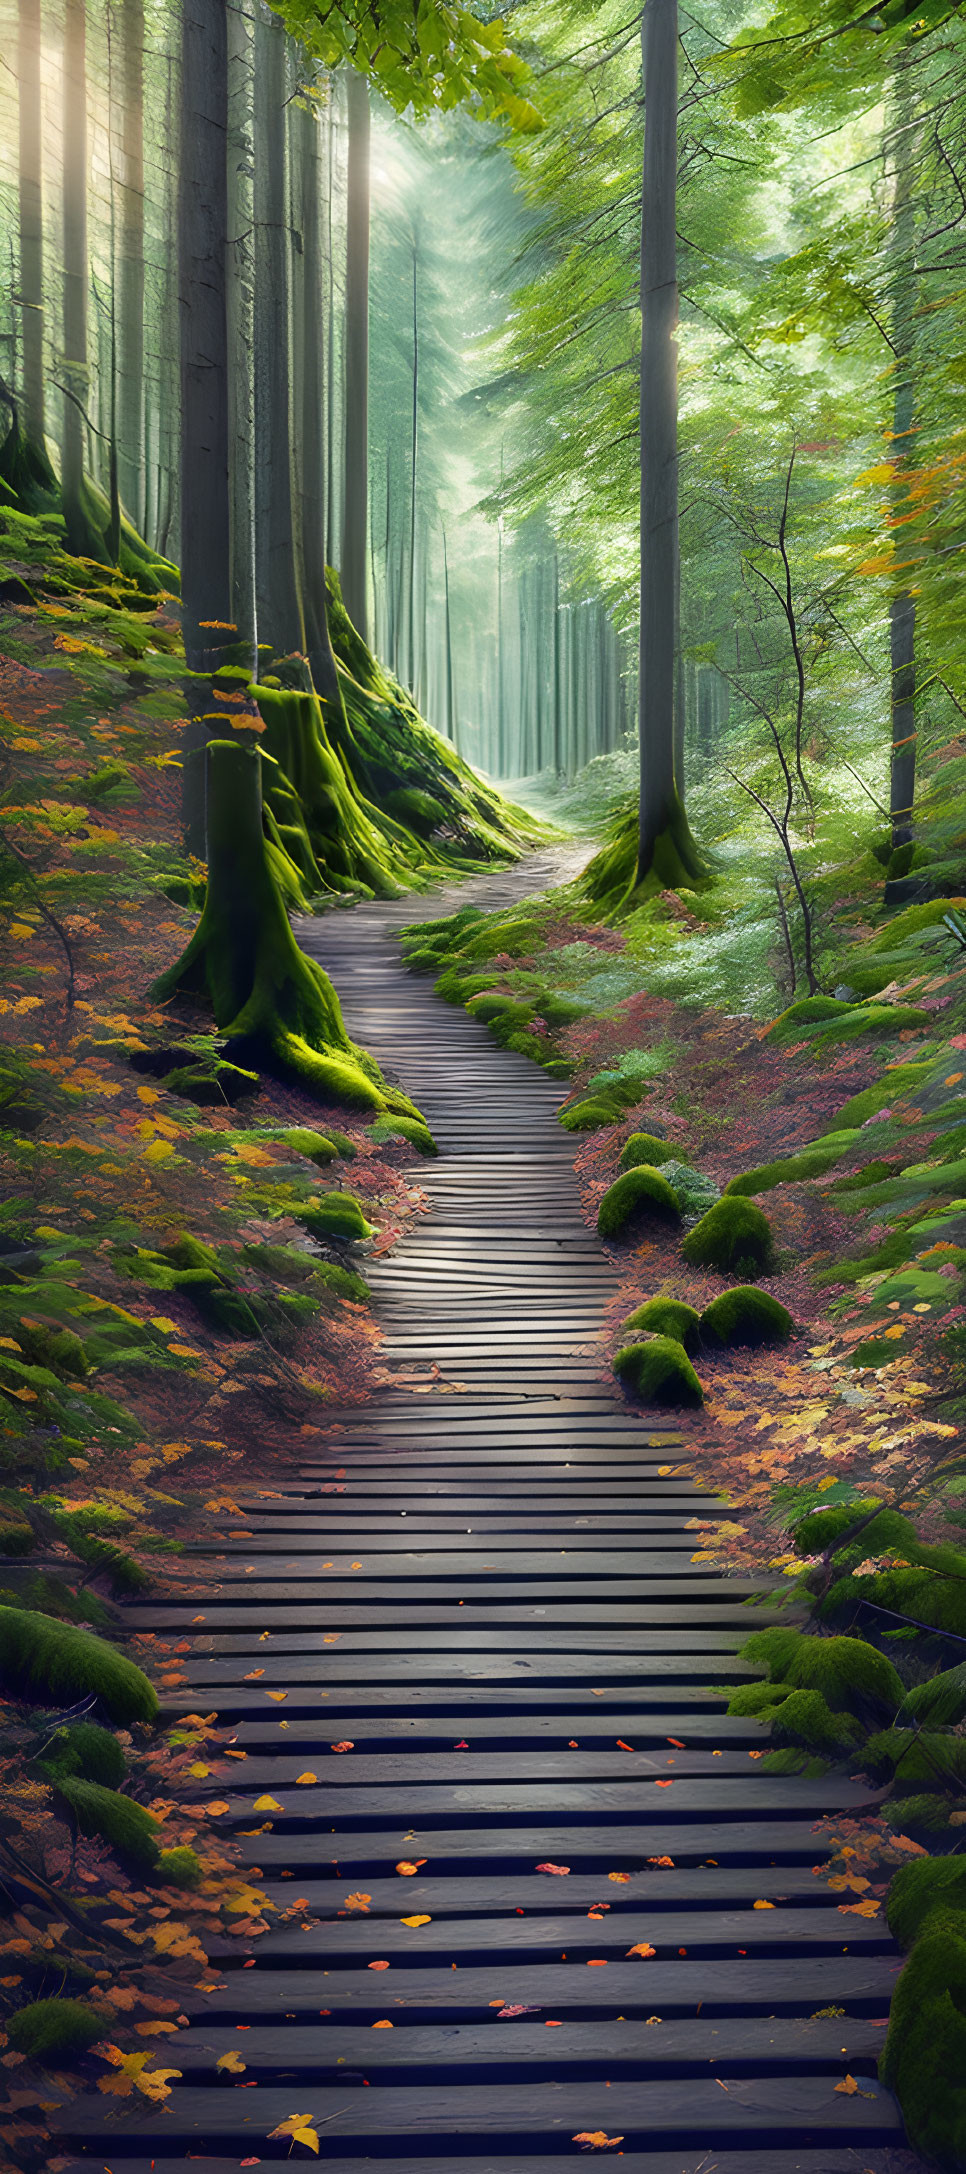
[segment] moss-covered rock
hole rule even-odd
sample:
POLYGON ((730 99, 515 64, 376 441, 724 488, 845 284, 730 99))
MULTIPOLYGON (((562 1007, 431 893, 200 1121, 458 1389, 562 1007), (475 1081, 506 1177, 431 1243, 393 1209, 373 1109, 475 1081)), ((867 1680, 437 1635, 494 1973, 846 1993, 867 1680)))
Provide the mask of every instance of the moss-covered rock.
POLYGON ((160 1823, 145 1807, 129 1797, 94 1782, 62 1775, 54 1784, 55 1803, 62 1816, 84 1836, 104 1841, 124 1867, 140 1875, 152 1872, 158 1863, 160 1823))
POLYGON ((788 1311, 774 1296, 751 1285, 741 1285, 722 1293, 706 1307, 700 1317, 700 1336, 706 1344, 723 1348, 738 1346, 752 1347, 786 1342, 794 1332, 794 1324, 788 1311))
POLYGON ((614 1373, 625 1388, 633 1392, 642 1402, 667 1407, 696 1407, 704 1402, 704 1391, 681 1343, 668 1336, 653 1336, 622 1347, 615 1355, 613 1362, 614 1373))
POLYGON ((665 1139, 647 1132, 635 1132, 630 1135, 621 1152, 617 1169, 622 1172, 642 1166, 657 1167, 665 1162, 676 1158, 680 1161, 684 1159, 679 1148, 665 1139))
POLYGON ((11 2047, 29 2060, 55 2067, 69 2064, 107 2034, 106 2020, 88 2005, 79 2000, 53 1997, 32 2002, 16 2011, 7 2019, 6 2028, 11 2047))
POLYGON ((839 1131, 844 1128, 859 1129, 873 1116, 910 1094, 914 1093, 933 1068, 931 1060, 890 1066, 878 1081, 852 1098, 839 1110, 828 1128, 829 1132, 839 1131))
POLYGON ((670 1297, 657 1296, 645 1302, 629 1315, 623 1325, 623 1335, 629 1341, 636 1335, 665 1337, 679 1343, 690 1353, 697 1345, 700 1316, 696 1309, 684 1302, 670 1297))
POLYGON ((558 1113, 558 1122, 569 1132, 598 1130, 618 1122, 620 1113, 611 1105, 601 1099, 589 1098, 568 1105, 558 1113))
POLYGON ((0 1610, 0 1681, 8 1692, 63 1708, 92 1693, 114 1721, 124 1725, 135 1721, 152 1722, 158 1713, 157 1695, 147 1677, 122 1654, 91 1632, 44 1614, 3 1606, 0 1610))
POLYGON ((397 1138, 407 1141, 423 1156, 434 1157, 438 1154, 438 1147, 428 1127, 414 1120, 403 1117, 378 1119, 369 1129, 369 1137, 379 1142, 397 1138))
POLYGON ((862 1739, 862 1727, 852 1714, 841 1708, 833 1709, 820 1690, 800 1688, 792 1690, 774 1709, 772 1727, 776 1743, 791 1742, 809 1753, 830 1759, 842 1756, 856 1747, 862 1739))
POLYGON ((736 1175, 725 1187, 725 1197, 758 1195, 785 1183, 800 1182, 821 1176, 834 1167, 855 1136, 851 1130, 844 1138, 838 1136, 805 1148, 793 1155, 736 1175))
POLYGON ((805 1634, 787 1626, 776 1626, 754 1633, 740 1650, 744 1659, 767 1668, 772 1682, 779 1682, 793 1689, 819 1690, 832 1711, 860 1713, 877 1710, 892 1715, 898 1710, 903 1694, 902 1680, 889 1660, 862 1639, 845 1636, 823 1637, 805 1634))
POLYGON ((732 1693, 728 1701, 727 1710, 729 1714, 753 1717, 759 1715, 766 1716, 791 1695, 789 1687, 782 1683, 760 1681, 741 1685, 732 1693))
POLYGON ((116 1790, 124 1779, 127 1762, 121 1745, 110 1731, 90 1722, 62 1725, 47 1742, 38 1763, 46 1777, 78 1776, 101 1784, 116 1790))
POLYGON ((907 1689, 898 1718, 900 1724, 911 1722, 922 1728, 946 1728, 956 1726, 966 1718, 966 1661, 907 1689))
POLYGON ((725 1274, 737 1273, 752 1277, 768 1273, 774 1266, 774 1250, 770 1224, 763 1211, 751 1201, 732 1196, 716 1202, 685 1237, 681 1245, 684 1257, 692 1266, 713 1269, 725 1274))
POLYGON ((297 1211, 298 1219, 311 1234, 318 1237, 360 1241, 374 1235, 374 1228, 364 1216, 361 1204, 355 1195, 344 1191, 333 1191, 322 1195, 311 1204, 297 1211))
POLYGON ((648 1221, 657 1220, 666 1223, 680 1222, 680 1211, 675 1193, 661 1173, 650 1166, 642 1165, 619 1176, 604 1194, 598 1209, 598 1233, 605 1239, 625 1236, 648 1221))
POLYGON ((918 1859, 902 1867, 892 1881, 886 1907, 890 1929, 903 1947, 911 1951, 893 1992, 888 2033, 880 2066, 881 2079, 897 2094, 911 2144, 949 2170, 966 2166, 966 1862, 961 1858, 918 1859))
POLYGON ((185 1889, 193 1889, 199 1886, 203 1876, 204 1868, 196 1852, 190 1846, 180 1845, 159 1851, 153 1870, 154 1876, 160 1884, 185 1889))

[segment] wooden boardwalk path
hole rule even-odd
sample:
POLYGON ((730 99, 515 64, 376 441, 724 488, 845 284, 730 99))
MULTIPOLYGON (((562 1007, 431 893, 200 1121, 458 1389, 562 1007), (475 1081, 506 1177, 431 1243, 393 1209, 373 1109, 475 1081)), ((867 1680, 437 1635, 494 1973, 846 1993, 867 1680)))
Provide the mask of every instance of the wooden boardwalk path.
MULTIPOLYGON (((600 1319, 615 1271, 580 1215, 570 1144, 554 1117, 561 1089, 400 968, 395 932, 415 911, 411 900, 332 916, 301 932, 338 981, 348 1025, 424 1109, 442 1153, 417 1171, 434 1211, 371 1275, 397 1386, 367 1410, 347 1415, 272 1502, 244 1497, 245 1536, 206 1543, 184 1567, 185 1597, 130 1610, 132 1624, 179 1630, 190 1642, 181 1710, 217 1710, 245 1752, 229 1802, 247 1860, 280 1908, 303 1897, 304 1918, 255 1941, 250 1968, 226 1940, 218 1991, 185 1995, 191 2024, 162 2050, 183 2077, 164 2106, 81 2102, 71 2125, 82 2167, 169 2174, 189 2157, 217 2174, 287 2156, 267 2132, 296 2112, 311 2118, 327 2174, 379 2167, 407 2174, 549 2174, 599 2136, 634 2174, 869 2174, 907 2165, 895 2104, 873 2081, 897 1960, 882 1923, 844 1916, 815 1870, 819 1816, 862 1803, 866 1792, 837 1774, 820 1781, 763 1776, 758 1725, 726 1717, 711 1687, 743 1680, 750 1584, 694 1560, 693 1516, 724 1513, 675 1469, 681 1434, 630 1412, 600 1376, 600 1319), (244 2076, 217 2071, 225 2053, 241 2055, 244 2076)), ((480 882, 481 903, 520 893, 520 874, 480 882)))

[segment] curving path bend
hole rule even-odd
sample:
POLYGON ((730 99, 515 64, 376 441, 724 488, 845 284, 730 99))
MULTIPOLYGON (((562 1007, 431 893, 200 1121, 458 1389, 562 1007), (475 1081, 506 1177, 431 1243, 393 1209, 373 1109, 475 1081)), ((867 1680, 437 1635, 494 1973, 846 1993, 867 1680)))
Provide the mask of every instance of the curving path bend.
MULTIPOLYGON (((189 2158, 217 2174, 288 2155, 267 2132, 297 2112, 311 2118, 327 2174, 545 2174, 586 2149, 640 2174, 891 2174, 910 2167, 894 2102, 873 2080, 897 1959, 881 1923, 843 1916, 814 1869, 818 1817, 862 1802, 866 1791, 834 1775, 819 1781, 763 1776, 759 1725, 726 1716, 711 1688, 740 1681, 751 1584, 694 1561, 690 1518, 726 1513, 675 1468, 682 1434, 631 1412, 599 1377, 602 1312, 615 1272, 580 1213, 570 1146, 555 1117, 562 1090, 400 966, 397 933, 421 908, 410 898, 303 923, 300 939, 333 972, 349 1027, 425 1111, 441 1155, 415 1172, 433 1213, 370 1272, 397 1386, 367 1410, 346 1414, 273 1504, 243 1496, 247 1538, 200 1544, 181 1600, 130 1610, 132 1625, 181 1630, 191 1645, 181 1709, 217 1710, 247 1754, 231 1804, 249 1862, 280 1907, 304 1897, 305 1918, 257 1940, 249 1969, 228 1941, 220 1991, 185 1998, 191 2023, 164 2052, 183 2077, 164 2106, 80 2102, 71 2122, 78 2167, 171 2174, 189 2158), (267 1829, 252 1800, 265 1794, 279 1805, 267 1829), (242 2054, 245 2075, 218 2072, 224 2053, 242 2054)), ((425 900, 426 916, 468 897, 492 907, 548 882, 556 859, 542 854, 518 869, 425 900)))

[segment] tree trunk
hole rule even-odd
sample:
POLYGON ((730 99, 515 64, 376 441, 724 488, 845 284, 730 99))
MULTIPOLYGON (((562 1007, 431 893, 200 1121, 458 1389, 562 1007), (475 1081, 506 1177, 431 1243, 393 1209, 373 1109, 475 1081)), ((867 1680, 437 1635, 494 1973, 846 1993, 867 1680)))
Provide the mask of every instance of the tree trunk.
MULTIPOLYGON (((182 114, 178 206, 181 414, 181 540, 182 622, 187 666, 194 673, 208 672, 231 633, 230 531, 227 385, 228 367, 226 292, 227 184, 227 12, 219 0, 182 0, 182 114)), ((194 722, 189 730, 184 773, 184 820, 188 848, 200 857, 205 851, 204 712, 210 700, 196 683, 189 683, 194 722)))
POLYGON ((325 544, 326 514, 326 432, 324 367, 325 339, 322 235, 321 168, 318 115, 312 103, 304 102, 292 115, 297 190, 294 212, 301 238, 301 252, 295 263, 296 385, 296 473, 299 504, 300 580, 306 648, 313 684, 329 715, 343 707, 328 625, 325 544))
POLYGON ((87 234, 87 161, 86 0, 66 0, 64 21, 63 126, 63 378, 68 391, 64 398, 61 455, 62 502, 69 550, 83 554, 89 545, 89 525, 83 510, 84 454, 84 416, 89 392, 88 367, 87 297, 89 272, 87 234))
POLYGON ((454 689, 454 671, 451 606, 446 535, 443 530, 443 541, 445 632, 446 712, 446 725, 447 737, 458 753, 458 731, 456 715, 454 689))
POLYGON ((231 614, 247 665, 257 671, 257 619, 255 585, 255 484, 254 327, 255 307, 254 190, 254 111, 255 43, 254 0, 234 0, 228 11, 228 196, 227 311, 229 368, 227 380, 230 492, 231 614))
MULTIPOLYGON (((893 456, 897 477, 892 491, 894 513, 904 513, 915 449, 915 218, 913 189, 916 149, 914 132, 914 94, 909 60, 904 56, 898 63, 895 82, 896 172, 891 243, 892 273, 892 343, 895 353, 893 416, 893 456)), ((916 605, 914 593, 905 588, 893 598, 890 610, 891 717, 890 807, 893 849, 911 843, 917 757, 916 702, 916 605)))
POLYGON ((642 343, 640 400, 641 478, 640 750, 641 772, 637 881, 649 875, 659 859, 658 879, 670 883, 698 873, 701 865, 689 833, 675 775, 675 669, 678 579, 677 321, 678 317, 676 242, 678 0, 646 0, 641 27, 645 112, 641 258, 642 343))
POLYGON ((552 648, 553 669, 552 684, 552 764, 555 777, 559 777, 562 766, 561 754, 562 748, 562 661, 561 652, 562 634, 559 592, 559 562, 555 552, 553 563, 552 586, 553 637, 552 648))
POLYGON ((288 82, 286 34, 280 21, 261 0, 256 27, 255 143, 256 275, 255 306, 255 374, 256 597, 259 632, 282 655, 304 650, 304 629, 296 576, 291 468, 291 348, 286 123, 288 82))
POLYGON ((341 572, 343 596, 349 616, 363 639, 368 639, 366 558, 368 497, 369 262, 370 224, 370 114, 368 80, 353 69, 347 76, 348 142, 345 330, 345 423, 343 543, 341 572))
POLYGON ((415 562, 418 438, 418 378, 419 356, 418 330, 417 239, 413 234, 412 284, 412 400, 411 423, 411 473, 408 608, 408 653, 407 664, 410 689, 414 689, 415 679, 415 562))
POLYGON ((41 0, 20 0, 18 51, 19 106, 19 290, 22 343, 21 395, 23 424, 28 437, 43 449, 45 421, 42 155, 41 54, 41 0))
POLYGON ((144 516, 143 467, 144 295, 144 187, 143 108, 144 0, 124 0, 120 9, 121 29, 122 171, 120 197, 120 252, 118 306, 120 359, 118 462, 120 496, 131 523, 141 532, 144 516))

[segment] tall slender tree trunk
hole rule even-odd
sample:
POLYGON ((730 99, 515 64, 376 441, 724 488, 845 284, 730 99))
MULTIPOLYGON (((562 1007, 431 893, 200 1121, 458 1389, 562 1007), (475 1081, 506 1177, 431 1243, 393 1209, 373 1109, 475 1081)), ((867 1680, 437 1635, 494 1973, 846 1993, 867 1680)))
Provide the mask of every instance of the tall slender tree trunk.
POLYGON ((559 561, 555 552, 553 561, 552 590, 553 633, 552 650, 553 669, 552 676, 552 761, 554 774, 559 777, 562 766, 562 634, 559 589, 559 561))
MULTIPOLYGON (((895 354, 893 414, 893 458, 896 464, 896 480, 893 491, 894 511, 904 510, 915 453, 915 262, 916 246, 914 197, 915 141, 915 101, 910 60, 904 55, 898 62, 895 81, 896 169, 891 238, 892 278, 892 343, 895 354)), ((911 588, 896 593, 890 609, 891 723, 890 806, 893 848, 911 842, 917 756, 916 699, 916 600, 911 588)))
POLYGON ((347 76, 348 141, 345 342, 345 428, 342 590, 349 616, 364 639, 368 639, 367 580, 369 311, 370 177, 370 111, 368 81, 353 69, 347 76))
POLYGON ((322 176, 318 112, 307 99, 292 111, 292 131, 295 148, 296 198, 293 209, 302 247, 295 264, 296 440, 295 472, 299 504, 298 530, 301 556, 300 583, 307 654, 313 683, 324 703, 341 710, 342 702, 328 624, 326 578, 326 465, 324 274, 322 239, 322 176))
POLYGON ((88 285, 89 273, 87 231, 88 142, 86 60, 86 0, 65 0, 64 33, 63 178, 63 375, 71 397, 64 396, 61 450, 62 501, 69 549, 83 554, 90 538, 81 503, 84 477, 84 411, 88 396, 88 285))
POLYGON ((256 29, 255 138, 256 285, 255 294, 255 388, 256 600, 259 631, 283 655, 304 649, 304 628, 297 585, 291 464, 291 345, 286 115, 288 82, 286 33, 278 17, 260 0, 256 29))
POLYGON ((140 530, 144 519, 143 460, 144 297, 144 155, 143 140, 144 0, 122 0, 119 11, 121 32, 121 103, 120 259, 118 275, 118 313, 120 369, 118 437, 118 468, 120 495, 130 520, 140 530))
POLYGON ((640 756, 641 762, 638 881, 649 875, 660 848, 664 881, 677 869, 695 874, 700 866, 685 820, 675 770, 675 668, 679 565, 676 330, 678 318, 676 234, 678 74, 678 0, 645 0, 642 24, 642 55, 645 111, 641 259, 642 344, 640 402, 641 470, 640 756))
POLYGON ((19 114, 19 292, 22 347, 21 391, 24 428, 30 438, 43 447, 45 423, 43 251, 43 183, 41 79, 41 0, 20 0, 18 42, 19 114))
POLYGON ((411 473, 408 610, 408 672, 410 688, 414 689, 415 677, 415 584, 418 433, 419 341, 418 328, 418 289, 417 240, 414 232, 412 267, 412 398, 411 421, 411 473))
POLYGON ((335 354, 335 319, 336 315, 333 216, 335 169, 334 148, 335 126, 334 82, 331 86, 327 116, 326 271, 327 284, 326 445, 326 563, 334 566, 336 557, 335 534, 336 484, 335 437, 336 393, 335 354))
POLYGON ((442 535, 443 549, 445 627, 446 716, 446 730, 448 738, 458 752, 458 733, 455 704, 451 603, 446 535, 444 529, 442 535))
POLYGON ((228 376, 227 381, 230 490, 231 615, 252 671, 257 669, 257 617, 255 579, 255 335, 254 160, 255 0, 234 0, 228 11, 228 237, 227 270, 228 376))
MULTIPOLYGON (((177 487, 179 458, 180 394, 180 308, 178 296, 178 252, 166 250, 161 268, 158 319, 158 493, 156 547, 163 556, 180 555, 180 512, 177 487)), ((162 170, 165 229, 169 234, 179 229, 179 189, 174 96, 175 56, 171 49, 166 56, 162 170)))
MULTIPOLYGON (((181 541, 182 621, 187 667, 198 674, 210 670, 231 626, 229 467, 226 387, 228 368, 226 289, 228 80, 227 63, 227 12, 221 0, 182 0, 182 119, 178 206, 181 410, 181 541)), ((184 771, 184 812, 188 848, 200 855, 204 850, 204 771, 201 755, 206 733, 197 707, 184 771)))

